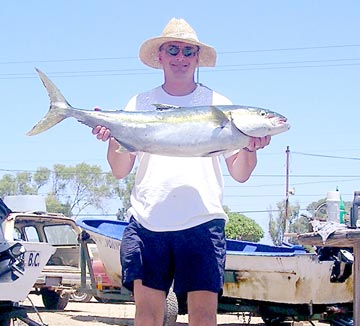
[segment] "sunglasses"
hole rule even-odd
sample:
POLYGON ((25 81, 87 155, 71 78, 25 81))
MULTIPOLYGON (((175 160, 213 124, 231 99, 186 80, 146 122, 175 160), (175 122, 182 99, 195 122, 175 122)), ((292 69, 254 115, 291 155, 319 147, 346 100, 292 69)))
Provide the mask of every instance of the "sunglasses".
MULTIPOLYGON (((198 52, 199 51, 199 47, 187 46, 180 48, 179 46, 175 45, 170 45, 166 47, 165 51, 168 55, 173 56, 177 56, 180 52, 181 51, 184 57, 191 57, 195 56, 198 52)), ((162 47, 159 49, 162 50, 162 47)))

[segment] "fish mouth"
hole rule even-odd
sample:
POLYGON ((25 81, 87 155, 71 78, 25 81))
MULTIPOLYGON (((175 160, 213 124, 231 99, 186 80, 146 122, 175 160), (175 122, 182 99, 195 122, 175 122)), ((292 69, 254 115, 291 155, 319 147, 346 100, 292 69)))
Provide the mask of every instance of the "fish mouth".
POLYGON ((278 123, 271 128, 273 130, 269 130, 269 134, 271 135, 275 135, 282 132, 289 130, 291 126, 290 125, 289 123, 285 122, 280 122, 282 123, 278 123))
POLYGON ((269 119, 271 123, 274 127, 287 125, 288 126, 289 126, 287 118, 283 116, 270 116, 269 119))

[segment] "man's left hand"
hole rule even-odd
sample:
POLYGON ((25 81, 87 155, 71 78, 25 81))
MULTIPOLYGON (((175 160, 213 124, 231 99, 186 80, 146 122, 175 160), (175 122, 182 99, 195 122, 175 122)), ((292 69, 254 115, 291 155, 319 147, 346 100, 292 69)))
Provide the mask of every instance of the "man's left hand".
POLYGON ((247 150, 251 152, 253 152, 257 150, 262 149, 268 145, 270 145, 269 144, 271 140, 271 136, 266 136, 264 137, 252 137, 250 138, 248 146, 246 146, 247 150))

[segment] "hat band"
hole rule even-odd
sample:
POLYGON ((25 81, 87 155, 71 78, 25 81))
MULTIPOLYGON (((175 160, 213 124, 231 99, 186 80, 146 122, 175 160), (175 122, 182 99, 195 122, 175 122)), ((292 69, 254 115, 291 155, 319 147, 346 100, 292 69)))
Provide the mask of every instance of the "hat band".
POLYGON ((197 38, 195 37, 194 39, 194 34, 184 33, 170 33, 166 35, 163 36, 166 37, 170 37, 177 38, 199 42, 197 38))

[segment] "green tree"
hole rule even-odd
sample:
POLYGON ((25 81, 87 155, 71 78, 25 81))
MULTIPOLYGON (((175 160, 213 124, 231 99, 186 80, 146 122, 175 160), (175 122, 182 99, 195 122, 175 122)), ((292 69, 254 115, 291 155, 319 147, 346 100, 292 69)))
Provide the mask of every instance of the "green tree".
POLYGON ((49 177, 50 179, 51 172, 48 168, 42 167, 41 167, 37 169, 33 176, 33 180, 36 185, 37 190, 38 190, 42 187, 44 187, 49 181, 49 177))
POLYGON ((67 216, 71 217, 72 215, 71 206, 69 202, 65 203, 61 203, 52 193, 49 193, 46 198, 46 207, 49 212, 63 213, 66 217, 67 216))
POLYGON ((326 212, 326 198, 322 198, 322 199, 313 202, 308 205, 306 209, 310 216, 317 219, 322 220, 326 220, 327 217, 326 212))
POLYGON ((107 183, 108 176, 107 173, 104 174, 99 166, 92 166, 85 163, 80 163, 73 167, 67 167, 63 165, 59 165, 54 166, 53 189, 53 196, 60 202, 64 202, 70 206, 70 212, 76 216, 89 206, 95 207, 97 209, 103 209, 103 200, 112 197, 112 189, 107 183))
POLYGON ((99 166, 92 166, 85 163, 81 163, 74 166, 66 166, 62 164, 55 164, 51 172, 49 169, 41 167, 37 169, 35 173, 25 172, 20 172, 15 175, 5 174, 0 180, 0 196, 3 197, 9 195, 23 195, 32 194, 37 195, 41 191, 47 193, 46 203, 48 211, 55 212, 59 212, 69 216, 76 216, 81 213, 84 209, 91 206, 101 210, 105 210, 104 203, 105 199, 112 198, 114 193, 113 187, 115 178, 109 172, 104 174, 99 166))
POLYGON ((0 195, 2 198, 8 195, 15 195, 17 186, 16 185, 16 177, 10 174, 4 174, 0 181, 0 195))
MULTIPOLYGON (((272 212, 269 212, 269 233, 272 240, 275 245, 281 245, 284 240, 285 226, 286 222, 285 205, 285 199, 284 201, 277 203, 277 209, 278 215, 279 216, 275 217, 272 212)), ((305 217, 299 215, 300 207, 298 203, 294 205, 289 205, 288 210, 288 222, 289 228, 288 232, 303 233, 308 230, 308 219, 305 217)), ((297 242, 293 239, 289 239, 289 242, 297 242)))
POLYGON ((255 221, 248 217, 242 214, 234 212, 231 212, 225 207, 229 220, 225 227, 225 233, 227 238, 231 239, 249 241, 258 242, 265 235, 262 229, 255 221))
POLYGON ((5 174, 0 181, 0 196, 3 197, 9 195, 14 195, 33 194, 37 194, 37 190, 36 186, 32 182, 32 174, 29 172, 19 172, 14 176, 9 174, 5 174))
POLYGON ((18 194, 26 193, 31 194, 35 194, 37 193, 37 189, 36 188, 32 183, 32 174, 29 172, 21 172, 16 175, 16 180, 17 190, 16 190, 18 194))

